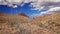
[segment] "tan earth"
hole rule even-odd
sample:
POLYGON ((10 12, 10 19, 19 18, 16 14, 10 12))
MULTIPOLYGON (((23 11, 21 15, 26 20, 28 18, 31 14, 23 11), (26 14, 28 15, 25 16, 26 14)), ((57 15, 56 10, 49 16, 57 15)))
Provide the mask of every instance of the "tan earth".
POLYGON ((16 15, 18 14, 14 15, 6 14, 1 13, 3 14, 0 14, 0 34, 60 34, 60 14, 50 15, 52 16, 45 17, 40 21, 38 21, 34 19, 29 18, 25 16, 25 17, 21 15, 16 15))

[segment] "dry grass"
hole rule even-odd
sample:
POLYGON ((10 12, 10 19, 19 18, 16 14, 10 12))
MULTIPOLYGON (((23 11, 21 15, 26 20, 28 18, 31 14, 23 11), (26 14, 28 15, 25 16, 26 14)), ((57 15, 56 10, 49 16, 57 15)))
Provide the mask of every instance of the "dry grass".
POLYGON ((53 15, 46 17, 43 18, 42 21, 38 21, 33 19, 30 19, 30 18, 19 15, 11 15, 1 14, 0 17, 0 34, 60 34, 60 28, 59 30, 60 26, 60 14, 53 15), (52 17, 53 17, 53 18, 52 19, 52 17))

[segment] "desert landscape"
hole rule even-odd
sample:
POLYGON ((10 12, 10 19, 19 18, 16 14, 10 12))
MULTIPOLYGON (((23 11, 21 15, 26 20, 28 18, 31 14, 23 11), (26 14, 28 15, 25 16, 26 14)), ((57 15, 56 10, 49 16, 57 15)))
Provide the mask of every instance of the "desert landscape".
POLYGON ((60 0, 0 0, 0 34, 60 34, 60 0))
POLYGON ((13 15, 11 14, 6 14, 0 13, 0 34, 60 34, 60 14, 54 14, 49 16, 41 17, 39 15, 38 19, 37 17, 32 19, 32 18, 27 17, 26 15, 22 13, 20 14, 13 15), (40 18, 39 19, 39 17, 40 17, 40 18))

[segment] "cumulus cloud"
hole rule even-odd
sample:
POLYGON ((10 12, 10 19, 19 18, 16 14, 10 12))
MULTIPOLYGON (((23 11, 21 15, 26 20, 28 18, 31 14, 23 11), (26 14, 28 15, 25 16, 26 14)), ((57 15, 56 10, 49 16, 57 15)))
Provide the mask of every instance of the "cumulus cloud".
POLYGON ((22 6, 26 3, 27 3, 31 2, 30 7, 35 7, 31 9, 34 10, 48 10, 46 12, 42 12, 39 14, 52 14, 58 12, 60 12, 59 8, 60 10, 60 0, 0 0, 0 5, 8 5, 9 7, 13 7, 14 8, 19 7, 17 5, 18 5, 22 6), (13 4, 17 4, 16 5, 15 5, 13 4))
POLYGON ((40 14, 34 14, 31 16, 35 15, 33 16, 44 16, 50 14, 60 13, 60 0, 39 0, 30 4, 32 5, 30 6, 35 7, 34 9, 32 8, 34 10, 47 10, 47 11, 39 13, 40 14))
POLYGON ((17 5, 23 6, 26 2, 27 3, 35 1, 36 0, 0 0, 0 5, 8 5, 9 7, 13 7, 13 8, 17 7, 17 5), (14 5, 15 3, 15 7, 14 5))
POLYGON ((34 17, 41 16, 46 16, 51 14, 55 14, 60 13, 60 7, 56 7, 52 8, 44 12, 42 12, 37 14, 33 14, 30 16, 34 17))
POLYGON ((34 9, 38 10, 45 9, 50 9, 51 7, 55 7, 60 5, 60 0, 0 0, 0 5, 4 5, 13 6, 11 5, 16 4, 22 6, 26 3, 27 3, 31 2, 30 6, 32 7, 36 7, 34 9))
POLYGON ((46 12, 48 13, 52 12, 53 13, 60 13, 60 7, 55 7, 50 9, 46 12))
POLYGON ((35 2, 31 3, 31 6, 35 7, 35 9, 39 10, 44 9, 45 10, 46 9, 47 10, 54 7, 60 6, 60 0, 38 0, 35 2), (41 8, 42 7, 44 8, 41 8))
POLYGON ((41 12, 41 14, 51 14, 60 13, 60 7, 55 7, 53 8, 52 8, 48 10, 45 12, 41 12))
POLYGON ((23 0, 0 0, 0 5, 8 5, 9 7, 13 7, 13 8, 17 7, 17 5, 23 6, 24 2, 23 4, 23 0), (15 5, 14 6, 14 4, 15 4, 15 5))

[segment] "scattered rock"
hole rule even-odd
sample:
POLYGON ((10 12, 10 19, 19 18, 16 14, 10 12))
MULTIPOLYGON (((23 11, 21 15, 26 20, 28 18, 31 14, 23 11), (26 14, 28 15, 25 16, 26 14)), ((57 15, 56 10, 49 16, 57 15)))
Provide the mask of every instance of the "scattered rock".
POLYGON ((1 14, 0 17, 0 34, 60 34, 60 14, 50 15, 52 16, 45 17, 40 21, 34 20, 36 19, 31 19, 27 17, 24 17, 20 15, 13 15, 1 14))

